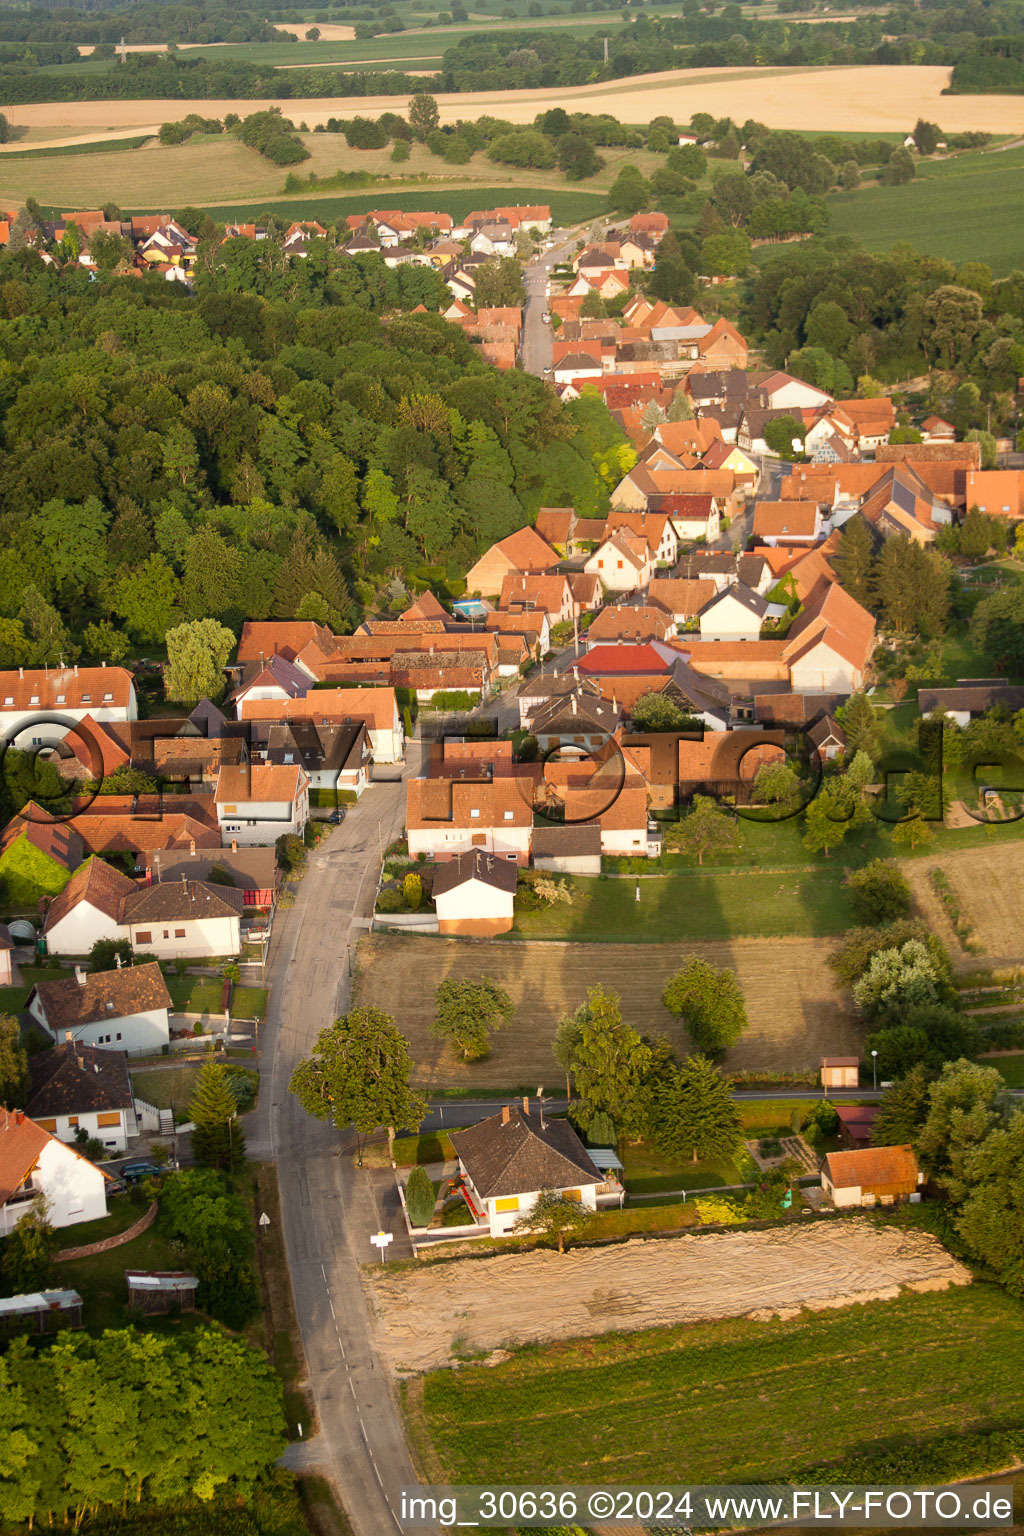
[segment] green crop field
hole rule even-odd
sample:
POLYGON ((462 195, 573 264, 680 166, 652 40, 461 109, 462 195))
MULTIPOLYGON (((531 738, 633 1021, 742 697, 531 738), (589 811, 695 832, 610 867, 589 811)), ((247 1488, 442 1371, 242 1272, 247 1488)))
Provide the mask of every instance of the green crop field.
POLYGON ((336 221, 350 214, 365 212, 369 207, 380 206, 405 210, 433 209, 450 213, 454 219, 463 217, 474 208, 510 203, 545 203, 550 205, 555 222, 572 223, 600 215, 608 207, 605 197, 599 194, 553 190, 528 186, 489 186, 450 189, 428 185, 419 190, 392 191, 387 188, 369 189, 357 195, 337 196, 310 194, 302 198, 280 198, 254 203, 225 204, 208 208, 211 216, 218 221, 272 214, 283 219, 319 217, 323 221, 336 221))
POLYGON ((872 251, 884 251, 900 240, 907 240, 926 253, 959 262, 971 259, 989 262, 995 275, 1004 275, 1024 262, 1024 248, 1019 217, 1013 217, 1012 210, 1019 205, 1024 148, 961 156, 945 162, 927 162, 919 166, 915 180, 901 187, 869 187, 856 192, 835 194, 828 201, 832 233, 852 236, 872 251))
POLYGON ((1024 1376, 1016 1366, 1024 1347, 1024 1306, 992 1286, 974 1285, 778 1321, 741 1320, 601 1336, 518 1349, 506 1363, 433 1372, 405 1391, 413 1434, 429 1437, 446 1481, 480 1486, 507 1477, 511 1467, 526 1468, 536 1484, 780 1483, 801 1478, 831 1462, 838 1481, 917 1481, 960 1477, 1003 1467, 1024 1449, 1024 1376), (553 1426, 572 1421, 572 1435, 552 1433, 553 1426))

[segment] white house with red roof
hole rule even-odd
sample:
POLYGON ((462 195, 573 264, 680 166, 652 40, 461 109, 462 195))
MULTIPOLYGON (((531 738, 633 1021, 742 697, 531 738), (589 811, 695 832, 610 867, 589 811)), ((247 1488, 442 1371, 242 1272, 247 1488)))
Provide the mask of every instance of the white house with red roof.
POLYGON ((29 1118, 24 1111, 0 1109, 0 1237, 8 1236, 23 1216, 31 1212, 40 1196, 46 1203, 46 1217, 52 1227, 61 1228, 102 1218, 106 1215, 106 1195, 110 1177, 94 1164, 29 1118))
POLYGON ((284 834, 302 835, 309 816, 309 777, 298 764, 248 763, 220 768, 215 795, 218 824, 225 844, 233 842, 244 846, 271 844, 284 834))
POLYGON ((0 672, 0 733, 7 742, 23 731, 19 746, 43 745, 61 740, 72 723, 81 721, 87 716, 100 723, 107 721, 130 721, 138 718, 138 709, 132 674, 123 667, 82 667, 75 666, 35 669, 21 668, 0 672), (43 723, 46 715, 60 718, 43 723))

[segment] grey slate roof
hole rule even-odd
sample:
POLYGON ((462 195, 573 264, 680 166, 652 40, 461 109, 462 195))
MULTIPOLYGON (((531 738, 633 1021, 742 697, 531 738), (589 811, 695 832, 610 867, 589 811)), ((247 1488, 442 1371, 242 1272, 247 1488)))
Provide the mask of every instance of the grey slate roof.
POLYGON ((507 1123, 503 1123, 503 1111, 451 1136, 457 1155, 473 1184, 483 1199, 554 1189, 565 1189, 603 1182, 603 1178, 567 1120, 545 1120, 542 1130, 540 1114, 526 1113, 519 1107, 509 1108, 507 1123))
POLYGON ((133 1100, 126 1053, 72 1042, 54 1045, 51 1049, 35 1053, 29 1058, 30 1088, 25 1109, 30 1118, 53 1117, 97 1111, 112 1111, 132 1108, 133 1100))
POLYGON ((432 887, 432 896, 444 894, 474 879, 504 892, 514 892, 518 881, 518 866, 512 861, 475 849, 439 864, 435 868, 432 887))
POLYGON ((532 851, 534 859, 541 858, 574 857, 601 855, 601 828, 599 822, 562 825, 553 825, 545 828, 537 827, 533 830, 532 851))

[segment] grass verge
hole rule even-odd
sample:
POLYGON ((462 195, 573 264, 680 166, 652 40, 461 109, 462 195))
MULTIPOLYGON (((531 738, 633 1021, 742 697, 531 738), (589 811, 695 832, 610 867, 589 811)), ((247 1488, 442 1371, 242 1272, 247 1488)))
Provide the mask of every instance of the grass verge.
POLYGON ((285 1413, 290 1439, 298 1439, 301 1424, 303 1439, 313 1435, 318 1428, 314 1398, 308 1387, 308 1373, 294 1301, 284 1242, 276 1169, 272 1164, 257 1163, 252 1168, 255 1221, 264 1212, 270 1217, 269 1226, 257 1228, 256 1247, 262 1302, 261 1342, 283 1384, 285 1413))

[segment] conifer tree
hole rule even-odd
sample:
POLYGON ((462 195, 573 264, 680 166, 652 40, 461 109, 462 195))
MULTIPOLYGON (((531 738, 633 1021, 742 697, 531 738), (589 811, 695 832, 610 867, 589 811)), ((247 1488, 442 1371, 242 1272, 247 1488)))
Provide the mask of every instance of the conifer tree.
POLYGON ((237 1122, 237 1102, 229 1087, 227 1069, 220 1063, 208 1062, 201 1068, 195 1090, 189 1104, 189 1116, 195 1127, 191 1136, 192 1151, 197 1161, 204 1165, 231 1172, 243 1166, 245 1161, 245 1139, 243 1130, 237 1122))

